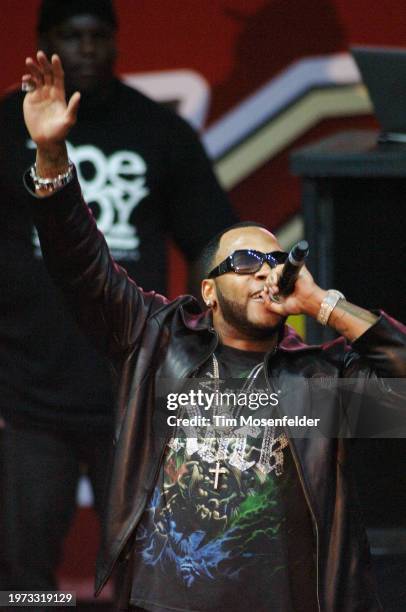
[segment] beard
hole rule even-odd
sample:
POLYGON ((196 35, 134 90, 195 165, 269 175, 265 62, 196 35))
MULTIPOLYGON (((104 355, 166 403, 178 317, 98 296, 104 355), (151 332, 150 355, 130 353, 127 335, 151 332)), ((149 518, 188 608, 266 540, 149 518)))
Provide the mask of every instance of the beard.
POLYGON ((261 340, 272 338, 277 333, 281 330, 285 323, 287 317, 282 317, 280 321, 275 325, 263 325, 259 323, 250 322, 247 317, 247 307, 232 300, 225 298, 217 284, 217 297, 224 321, 250 339, 261 340))

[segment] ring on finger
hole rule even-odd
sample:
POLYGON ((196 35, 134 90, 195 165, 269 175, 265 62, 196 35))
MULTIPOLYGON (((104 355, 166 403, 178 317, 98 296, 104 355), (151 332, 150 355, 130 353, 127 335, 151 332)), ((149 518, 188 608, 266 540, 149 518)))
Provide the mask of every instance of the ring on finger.
POLYGON ((23 81, 21 85, 21 90, 24 92, 31 92, 35 90, 35 88, 36 88, 34 83, 23 81))

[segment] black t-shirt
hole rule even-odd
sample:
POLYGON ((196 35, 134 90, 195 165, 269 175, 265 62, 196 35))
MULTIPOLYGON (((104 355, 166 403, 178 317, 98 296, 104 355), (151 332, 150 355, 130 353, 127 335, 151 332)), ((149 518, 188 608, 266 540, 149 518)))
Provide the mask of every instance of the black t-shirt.
MULTIPOLYGON (((83 99, 77 123, 69 134, 68 149, 70 157, 76 165, 85 198, 93 210, 100 228, 105 234, 113 255, 142 288, 165 293, 166 265, 166 235, 171 235, 189 260, 193 260, 207 241, 216 233, 236 220, 226 197, 217 183, 208 160, 192 128, 173 112, 115 79, 107 99, 97 107, 87 108, 83 99)), ((0 220, 0 412, 8 418, 32 423, 69 426, 107 424, 112 413, 113 395, 109 365, 104 357, 100 356, 77 327, 57 290, 53 286, 44 267, 31 219, 29 198, 22 184, 22 174, 35 159, 35 150, 24 125, 22 111, 23 93, 15 92, 0 103, 0 175, 2 199, 2 212, 0 220)))
MULTIPOLYGON (((228 440, 226 454, 220 462, 222 467, 216 485, 215 478, 216 461, 212 455, 220 449, 221 437, 216 439, 209 452, 204 435, 196 442, 183 437, 179 429, 169 443, 153 494, 137 529, 134 550, 134 569, 131 604, 157 612, 165 610, 194 611, 245 612, 248 608, 260 612, 315 612, 317 608, 313 534, 310 516, 286 437, 282 431, 264 429, 241 440, 228 440), (267 446, 273 450, 268 458, 264 451, 267 446)), ((248 380, 258 373, 252 391, 267 388, 261 371, 264 355, 221 346, 216 351, 221 378, 248 380)), ((199 377, 213 382, 213 366, 210 360, 203 368, 199 377)), ((272 416, 268 405, 258 416, 272 416)))

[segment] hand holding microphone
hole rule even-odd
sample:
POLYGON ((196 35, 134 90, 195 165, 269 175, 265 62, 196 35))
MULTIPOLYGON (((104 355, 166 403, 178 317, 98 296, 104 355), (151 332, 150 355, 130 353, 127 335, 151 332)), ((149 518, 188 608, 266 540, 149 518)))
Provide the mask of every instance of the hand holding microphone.
POLYGON ((291 294, 294 290, 296 281, 304 264, 309 252, 309 245, 306 240, 302 240, 293 247, 289 253, 278 282, 278 286, 279 292, 275 295, 270 295, 270 299, 275 302, 280 302, 280 296, 285 297, 291 294))
POLYGON ((309 252, 309 246, 306 240, 302 240, 293 247, 289 253, 278 279, 275 278, 275 270, 273 270, 265 284, 264 291, 264 302, 267 308, 272 312, 281 316, 286 317, 293 315, 303 314, 316 318, 320 312, 321 305, 326 296, 327 292, 316 284, 312 276, 304 265, 309 252))

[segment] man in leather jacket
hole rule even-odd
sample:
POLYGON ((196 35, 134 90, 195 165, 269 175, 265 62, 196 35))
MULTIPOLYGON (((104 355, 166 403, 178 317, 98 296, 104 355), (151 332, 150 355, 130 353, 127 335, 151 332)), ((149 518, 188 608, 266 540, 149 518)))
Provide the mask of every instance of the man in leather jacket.
POLYGON ((83 328, 109 357, 120 379, 115 448, 106 512, 103 542, 97 565, 96 588, 99 593, 115 568, 123 568, 122 609, 239 610, 245 608, 334 612, 369 612, 382 610, 373 585, 367 541, 354 500, 346 440, 330 436, 288 438, 285 432, 273 431, 270 452, 275 461, 260 473, 261 459, 251 445, 255 474, 246 467, 248 454, 240 459, 241 471, 236 470, 236 453, 224 453, 221 469, 219 451, 209 459, 201 448, 188 455, 170 427, 164 436, 156 435, 158 410, 156 406, 157 379, 179 380, 194 376, 217 378, 225 374, 244 378, 240 364, 252 371, 245 378, 263 375, 265 384, 272 378, 278 391, 315 376, 322 379, 355 378, 362 389, 371 381, 386 408, 393 403, 392 393, 381 379, 406 377, 406 329, 383 313, 374 314, 347 302, 339 292, 321 290, 305 268, 300 274, 291 295, 275 302, 284 257, 273 234, 254 224, 233 227, 215 239, 205 252, 207 277, 202 281, 202 296, 209 310, 202 313, 195 299, 184 295, 171 302, 154 292, 144 293, 114 261, 82 198, 74 168, 69 165, 64 140, 75 118, 81 95, 75 93, 66 105, 61 63, 56 55, 50 61, 40 51, 35 60, 28 58, 23 82, 29 91, 24 102, 25 121, 37 148, 37 164, 24 179, 33 197, 33 209, 44 257, 54 281, 62 288, 83 328), (334 329, 342 336, 328 345, 307 347, 285 323, 286 316, 299 313, 311 316, 334 329))

